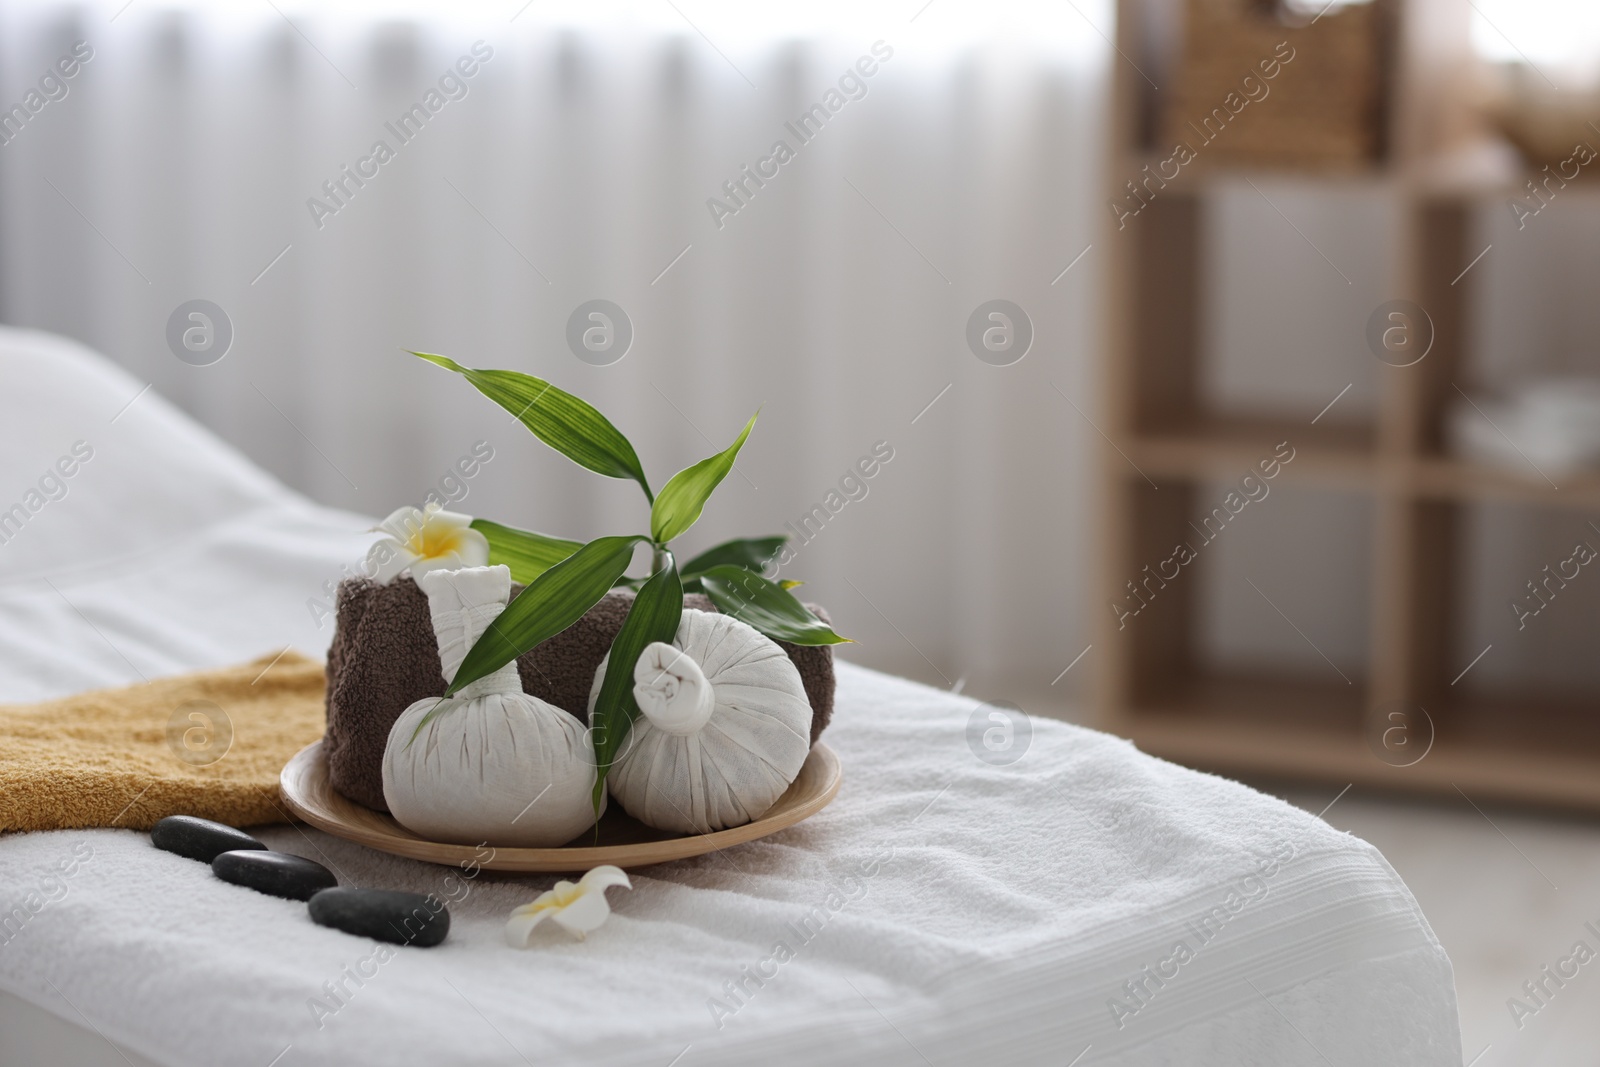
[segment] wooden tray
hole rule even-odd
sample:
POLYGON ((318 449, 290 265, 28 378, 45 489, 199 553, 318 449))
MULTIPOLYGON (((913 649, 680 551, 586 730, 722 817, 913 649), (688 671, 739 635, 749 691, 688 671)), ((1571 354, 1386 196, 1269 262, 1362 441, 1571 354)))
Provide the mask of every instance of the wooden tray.
POLYGON ((292 758, 279 775, 282 794, 291 812, 306 822, 333 835, 385 852, 448 866, 471 862, 488 869, 527 872, 579 872, 604 864, 633 868, 696 856, 757 839, 793 825, 818 812, 836 796, 843 778, 839 757, 821 742, 812 748, 795 782, 761 818, 745 825, 703 835, 677 836, 653 829, 628 816, 613 799, 601 820, 597 844, 592 829, 569 845, 556 848, 495 848, 489 861, 480 860, 482 850, 475 846, 428 841, 403 828, 390 815, 371 810, 340 795, 331 787, 321 741, 310 744, 292 758))

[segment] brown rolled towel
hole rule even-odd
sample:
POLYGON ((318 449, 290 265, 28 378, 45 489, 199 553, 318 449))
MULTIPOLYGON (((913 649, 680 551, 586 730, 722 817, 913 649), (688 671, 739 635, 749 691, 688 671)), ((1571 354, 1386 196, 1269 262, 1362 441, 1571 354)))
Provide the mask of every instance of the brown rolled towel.
MULTIPOLYGON (((325 748, 332 785, 342 794, 366 806, 386 812, 382 789, 382 759, 393 723, 414 701, 442 695, 446 687, 426 596, 408 575, 385 585, 361 578, 342 581, 337 596, 336 631, 327 661, 325 748)), ((525 691, 564 710, 587 724, 587 702, 596 671, 625 619, 634 594, 618 590, 607 595, 578 622, 517 658, 518 669, 525 691)), ((798 669, 813 711, 811 739, 814 744, 832 717, 835 685, 832 649, 828 646, 801 646, 779 641, 798 669)), ((687 594, 684 607, 716 612, 714 604, 702 594, 687 594)), ((826 622, 828 616, 814 604, 807 606, 826 622)))

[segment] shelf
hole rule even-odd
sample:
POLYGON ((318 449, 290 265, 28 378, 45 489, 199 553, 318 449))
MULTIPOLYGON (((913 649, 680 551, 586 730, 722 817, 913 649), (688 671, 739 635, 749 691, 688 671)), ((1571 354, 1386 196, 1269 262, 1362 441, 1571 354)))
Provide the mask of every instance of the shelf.
POLYGON ((1442 458, 1417 460, 1411 467, 1411 483, 1417 496, 1443 500, 1522 503, 1557 509, 1587 510, 1600 509, 1600 472, 1584 472, 1554 476, 1548 481, 1530 467, 1525 475, 1503 468, 1460 460, 1442 458))
POLYGON ((1305 735, 1358 736, 1365 709, 1365 687, 1357 681, 1350 684, 1314 682, 1295 677, 1237 673, 1207 673, 1180 678, 1166 691, 1138 701, 1130 711, 1134 721, 1197 720, 1234 723, 1241 728, 1264 733, 1282 727, 1305 735))
POLYGON ((1500 703, 1432 710, 1437 736, 1425 757, 1409 767, 1393 767, 1378 758, 1366 742, 1355 701, 1323 687, 1262 680, 1236 679, 1201 683, 1178 699, 1128 711, 1120 730, 1143 751, 1190 766, 1222 773, 1322 781, 1334 787, 1350 783, 1387 790, 1455 796, 1458 788, 1475 802, 1493 800, 1590 811, 1600 809, 1600 737, 1596 737, 1594 705, 1556 702, 1549 709, 1500 703), (1560 729, 1561 744, 1541 734, 1560 729), (1574 726, 1586 744, 1572 744, 1574 726))
MULTIPOLYGON (((1415 6, 1404 0, 1393 46, 1385 160, 1328 171, 1233 162, 1202 152, 1140 206, 1135 223, 1108 213, 1105 390, 1108 442, 1102 451, 1097 697, 1103 723, 1157 755, 1209 770, 1370 786, 1462 799, 1521 802, 1600 812, 1600 692, 1588 699, 1546 698, 1536 677, 1502 699, 1480 699, 1461 678, 1460 631, 1472 600, 1458 570, 1475 544, 1465 534, 1473 503, 1556 510, 1583 519, 1600 510, 1600 471, 1549 476, 1459 459, 1443 451, 1460 382, 1469 381, 1476 302, 1487 275, 1465 272, 1481 256, 1480 207, 1525 193, 1524 182, 1538 175, 1475 115, 1454 73, 1465 69, 1471 5, 1457 0, 1415 6), (1213 410, 1206 404, 1206 365, 1218 234, 1208 212, 1215 193, 1248 182, 1320 193, 1389 198, 1396 223, 1381 239, 1393 293, 1427 307, 1434 334, 1426 359, 1408 367, 1379 367, 1370 413, 1348 401, 1320 415, 1276 404, 1265 417, 1213 410), (1315 552, 1305 542, 1321 529, 1281 515, 1288 537, 1272 541, 1266 528, 1235 552, 1274 551, 1292 589, 1299 578, 1362 587, 1366 650, 1357 684, 1314 684, 1317 677, 1218 676, 1213 650, 1234 647, 1203 630, 1234 617, 1207 610, 1223 592, 1207 581, 1162 579, 1160 567, 1211 503, 1207 481, 1236 484, 1286 440, 1296 451, 1272 484, 1357 494, 1363 522, 1338 525, 1339 553, 1315 552), (1434 718, 1437 736, 1426 758, 1405 769, 1387 765, 1366 739, 1394 701, 1421 704, 1434 718)), ((1113 76, 1111 201, 1132 196, 1125 185, 1167 154, 1146 148, 1160 110, 1139 72, 1120 64, 1113 76)), ((1156 55, 1170 44, 1160 10, 1130 0, 1118 0, 1117 47, 1125 55, 1156 55)), ((1584 213, 1600 205, 1600 160, 1559 190, 1556 200, 1584 213)))
MULTIPOLYGON (((1261 459, 1271 457, 1278 443, 1288 441, 1296 451, 1294 460, 1281 468, 1282 483, 1357 490, 1373 490, 1381 462, 1390 469, 1389 489, 1425 500, 1517 503, 1562 510, 1600 510, 1600 471, 1563 473, 1547 481, 1530 467, 1525 474, 1497 466, 1447 458, 1401 457, 1381 460, 1372 447, 1372 432, 1369 426, 1332 424, 1312 427, 1296 420, 1239 419, 1165 431, 1146 431, 1123 442, 1123 450, 1145 475, 1187 480, 1209 478, 1232 481, 1253 470, 1261 459)), ((1130 477, 1139 474, 1127 467, 1130 477)))
MULTIPOLYGON (((1155 196, 1167 192, 1187 193, 1202 190, 1211 185, 1246 181, 1294 182, 1354 189, 1397 187, 1408 180, 1395 168, 1382 163, 1371 163, 1333 168, 1314 169, 1303 166, 1262 164, 1246 166, 1208 162, 1202 152, 1190 165, 1181 167, 1177 176, 1166 180, 1166 189, 1156 187, 1155 196)), ((1171 152, 1141 151, 1122 157, 1117 173, 1118 181, 1135 180, 1136 185, 1145 177, 1143 168, 1149 166, 1151 175, 1162 177, 1160 165, 1169 159, 1171 152)))
MULTIPOLYGON (((1459 176, 1437 165, 1425 164, 1406 169, 1380 163, 1334 169, 1207 164, 1202 156, 1154 190, 1154 195, 1203 195, 1218 186, 1250 182, 1292 183, 1337 192, 1391 192, 1423 199, 1467 204, 1529 197, 1527 182, 1541 182, 1548 176, 1538 169, 1505 168, 1459 176)), ((1149 165, 1151 174, 1161 176, 1159 166, 1168 156, 1158 152, 1137 152, 1119 159, 1113 193, 1128 196, 1125 182, 1132 179, 1137 186, 1145 176, 1143 168, 1149 165)), ((1583 167, 1578 175, 1557 190, 1557 200, 1593 201, 1600 197, 1600 159, 1583 167)))
POLYGON ((1470 747, 1504 753, 1542 753, 1549 742, 1548 734, 1559 733, 1563 747, 1576 757, 1585 757, 1592 768, 1600 753, 1600 697, 1586 699, 1566 693, 1534 694, 1519 692, 1502 696, 1468 696, 1455 706, 1445 705, 1436 710, 1440 731, 1470 747))
POLYGON ((1125 448, 1133 462, 1149 475, 1188 479, 1212 477, 1231 482, 1256 471, 1260 460, 1272 458, 1278 444, 1287 441, 1294 450, 1292 461, 1281 466, 1280 477, 1283 482, 1354 489, 1370 489, 1376 470, 1372 426, 1324 421, 1312 426, 1308 420, 1279 420, 1256 418, 1210 418, 1174 428, 1135 434, 1125 448))
MULTIPOLYGON (((1415 192, 1420 196, 1441 201, 1472 203, 1484 201, 1503 202, 1509 199, 1528 199, 1527 182, 1542 182, 1547 176, 1540 171, 1531 170, 1512 175, 1500 176, 1485 180, 1466 180, 1424 179, 1413 183, 1415 192)), ((1594 201, 1600 194, 1600 168, 1594 161, 1583 168, 1578 177, 1566 180, 1564 187, 1558 188, 1552 203, 1568 200, 1594 201)))

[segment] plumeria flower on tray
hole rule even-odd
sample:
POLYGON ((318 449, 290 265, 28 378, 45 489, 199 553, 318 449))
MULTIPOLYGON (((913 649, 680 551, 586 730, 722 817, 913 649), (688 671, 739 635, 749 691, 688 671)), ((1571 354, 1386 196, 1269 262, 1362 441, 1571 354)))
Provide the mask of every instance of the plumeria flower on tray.
POLYGON ((550 919, 581 940, 604 923, 612 912, 604 891, 614 885, 631 889, 631 883, 626 873, 616 866, 603 865, 590 870, 576 883, 563 880, 528 904, 513 910, 506 927, 506 938, 513 947, 527 947, 533 930, 546 919, 550 919))
POLYGON ((453 569, 487 566, 489 558, 489 544, 485 535, 472 527, 472 516, 444 510, 435 502, 422 509, 409 505, 398 508, 373 531, 387 535, 372 545, 368 555, 369 571, 379 583, 387 583, 409 568, 413 577, 438 569, 453 569))

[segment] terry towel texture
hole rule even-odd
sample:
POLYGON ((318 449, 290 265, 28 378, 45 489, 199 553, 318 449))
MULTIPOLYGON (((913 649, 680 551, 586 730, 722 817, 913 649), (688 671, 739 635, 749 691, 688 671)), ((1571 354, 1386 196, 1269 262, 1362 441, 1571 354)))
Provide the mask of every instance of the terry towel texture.
MULTIPOLYGON (((365 579, 349 579, 340 584, 337 601, 337 626, 327 663, 326 743, 331 784, 342 794, 373 809, 387 811, 382 790, 382 761, 390 730, 401 713, 415 701, 442 695, 446 687, 426 597, 409 575, 384 585, 365 579)), ((575 624, 520 656, 516 662, 525 692, 566 711, 587 724, 587 706, 594 675, 626 617, 633 594, 616 591, 606 596, 575 624)), ((814 744, 832 716, 835 686, 832 649, 827 646, 806 647, 777 641, 797 667, 813 710, 810 741, 814 744)), ((683 606, 710 612, 718 610, 704 594, 686 594, 683 606)), ((814 604, 807 606, 826 622, 828 616, 814 604)), ((514 585, 513 598, 522 590, 514 585)))
POLYGON ((844 762, 844 786, 834 803, 795 827, 725 852, 630 871, 632 891, 610 890, 612 918, 584 941, 542 929, 527 951, 506 946, 506 916, 563 877, 438 866, 386 855, 308 828, 263 827, 264 843, 329 865, 345 884, 438 895, 451 909, 446 943, 375 957, 375 943, 310 922, 305 906, 222 882, 201 864, 154 849, 146 835, 114 830, 0 836, 0 905, 16 905, 43 884, 68 886, 0 950, 0 987, 172 1067, 352 1067, 434 1064, 492 1067, 845 1067, 1134 1067, 1461 1067, 1464 1061, 1449 963, 1404 885, 1374 848, 1268 796, 1140 754, 1130 743, 1038 716, 1027 755, 1005 768, 974 759, 965 736, 979 702, 839 663, 839 714, 827 737, 844 762), (76 848, 85 858, 72 878, 58 877, 76 848), (1174 964, 1177 941, 1194 951, 1174 964))
POLYGON ((188 674, 130 687, 94 691, 38 704, 0 707, 0 832, 95 827, 147 829, 166 815, 190 814, 238 826, 287 821, 278 790, 279 771, 291 757, 322 734, 323 668, 318 661, 291 652, 242 665, 188 674), (226 719, 204 704, 186 708, 194 700, 216 706, 226 719))

